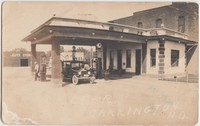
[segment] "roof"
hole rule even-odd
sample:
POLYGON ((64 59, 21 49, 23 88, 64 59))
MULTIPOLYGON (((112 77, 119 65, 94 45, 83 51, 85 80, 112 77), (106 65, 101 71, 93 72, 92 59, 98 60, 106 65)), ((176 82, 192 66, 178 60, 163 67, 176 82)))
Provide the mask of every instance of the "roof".
MULTIPOLYGON (((127 25, 123 25, 114 23, 108 23, 92 21, 76 19, 63 18, 57 17, 53 17, 41 25, 31 32, 31 34, 24 38, 23 41, 30 41, 34 44, 44 43, 49 44, 51 44, 46 42, 49 42, 53 37, 55 38, 59 38, 64 41, 65 38, 68 41, 69 38, 71 40, 73 44, 76 44, 74 40, 76 38, 88 39, 93 40, 100 40, 113 41, 120 42, 118 41, 124 42, 145 43, 145 39, 155 35, 151 33, 156 33, 157 36, 165 36, 163 35, 170 37, 167 33, 168 31, 174 33, 174 37, 172 33, 170 38, 184 39, 185 42, 189 41, 186 34, 175 31, 171 29, 165 28, 164 27, 158 28, 147 29, 139 28, 127 25), (142 35, 138 34, 138 31, 142 31, 142 35)), ((81 43, 76 43, 79 44, 81 43)))
POLYGON ((109 23, 103 22, 91 21, 87 20, 77 19, 66 18, 58 17, 53 17, 51 18, 44 23, 40 25, 40 26, 33 30, 32 30, 30 35, 29 35, 23 39, 21 40, 23 41, 27 41, 28 38, 33 34, 39 31, 46 26, 69 26, 73 24, 67 25, 60 24, 58 25, 59 24, 54 24, 55 22, 53 21, 57 21, 64 22, 67 24, 68 23, 72 23, 72 22, 80 24, 78 23, 82 23, 96 25, 103 26, 107 26, 106 28, 102 28, 100 29, 105 29, 108 27, 109 28, 110 26, 124 28, 130 28, 139 29, 136 27, 125 25, 115 23, 107 22, 109 23))

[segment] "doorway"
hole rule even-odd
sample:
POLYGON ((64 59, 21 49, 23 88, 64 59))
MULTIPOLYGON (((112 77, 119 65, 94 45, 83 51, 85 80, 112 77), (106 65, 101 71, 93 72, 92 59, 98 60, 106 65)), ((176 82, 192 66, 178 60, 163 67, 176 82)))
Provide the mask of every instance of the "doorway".
POLYGON ((23 67, 27 67, 28 65, 28 59, 20 59, 20 66, 23 67))
POLYGON ((122 68, 122 51, 121 50, 117 50, 117 65, 118 63, 117 67, 118 65, 118 70, 121 70, 122 68))
POLYGON ((136 49, 136 75, 140 75, 141 73, 141 49, 136 49))

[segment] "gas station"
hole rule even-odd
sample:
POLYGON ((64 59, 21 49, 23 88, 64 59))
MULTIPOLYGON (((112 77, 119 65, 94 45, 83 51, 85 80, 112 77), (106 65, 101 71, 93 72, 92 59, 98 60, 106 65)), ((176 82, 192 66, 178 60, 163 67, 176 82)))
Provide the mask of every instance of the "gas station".
MULTIPOLYGON (((170 53, 165 55, 165 52, 170 51, 175 45, 182 55, 184 55, 188 44, 193 44, 193 41, 188 40, 188 36, 182 33, 177 32, 163 27, 155 29, 144 29, 136 27, 126 25, 122 25, 114 23, 105 23, 93 21, 74 19, 63 18, 57 17, 53 17, 47 21, 31 32, 31 34, 24 38, 22 41, 29 42, 31 43, 32 67, 31 65, 31 69, 33 73, 34 69, 34 65, 33 65, 37 58, 36 55, 36 48, 38 44, 51 45, 52 66, 51 73, 51 81, 57 85, 60 85, 62 82, 60 54, 60 45, 87 46, 95 46, 97 53, 97 60, 96 64, 97 68, 97 74, 96 78, 101 78, 104 70, 111 69, 114 71, 123 71, 127 72, 136 73, 136 75, 147 74, 154 74, 162 78, 165 73, 182 73, 185 71, 181 68, 185 67, 185 56, 181 57, 179 61, 180 66, 175 69, 171 70, 166 68, 166 60, 170 57, 170 53), (151 48, 157 49, 155 58, 159 58, 154 62, 157 64, 156 67, 149 67, 151 63, 149 62, 151 57, 150 52, 151 48), (168 35, 169 31, 174 34, 168 35)), ((171 68, 170 63, 168 64, 171 68)))
POLYGON ((116 28, 121 29, 129 29, 129 27, 127 27, 115 24, 96 22, 73 19, 60 18, 54 17, 49 20, 34 30, 32 31, 30 35, 23 39, 23 41, 30 41, 31 45, 32 64, 31 69, 33 73, 34 69, 34 65, 33 65, 37 58, 36 55, 36 48, 38 44, 47 44, 51 45, 52 55, 52 70, 51 81, 58 85, 61 84, 61 74, 60 51, 60 45, 81 45, 96 46, 97 54, 97 74, 98 74, 97 78, 99 78, 102 72, 102 70, 106 70, 108 68, 107 65, 107 46, 111 46, 122 42, 131 43, 144 43, 145 40, 144 37, 133 34, 126 33, 118 31, 114 31, 110 29, 116 28))

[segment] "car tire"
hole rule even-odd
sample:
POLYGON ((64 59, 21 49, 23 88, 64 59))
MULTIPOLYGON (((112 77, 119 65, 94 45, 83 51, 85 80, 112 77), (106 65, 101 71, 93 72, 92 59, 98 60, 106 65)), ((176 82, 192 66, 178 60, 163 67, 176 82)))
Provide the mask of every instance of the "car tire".
POLYGON ((72 83, 76 85, 78 84, 79 80, 77 76, 75 75, 73 75, 72 79, 72 83))

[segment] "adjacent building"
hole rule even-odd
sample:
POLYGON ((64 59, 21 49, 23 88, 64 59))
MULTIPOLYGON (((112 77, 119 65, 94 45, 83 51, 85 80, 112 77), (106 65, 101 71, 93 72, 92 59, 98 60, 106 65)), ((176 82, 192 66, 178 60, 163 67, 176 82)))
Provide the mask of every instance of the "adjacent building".
MULTIPOLYGON (((198 39, 198 5, 195 3, 172 3, 171 5, 150 9, 133 13, 132 16, 121 18, 109 22, 115 23, 142 28, 134 33, 141 35, 145 35, 144 29, 151 29, 150 36, 158 36, 159 29, 166 29, 166 35, 170 36, 174 36, 180 39, 179 35, 184 36, 189 40, 195 41, 197 43, 190 44, 186 44, 181 42, 181 40, 172 41, 167 39, 163 45, 164 51, 164 63, 159 63, 159 56, 160 48, 158 40, 151 40, 147 42, 146 69, 146 74, 157 74, 161 65, 165 66, 161 69, 165 69, 165 74, 171 74, 182 73, 187 72, 193 74, 198 74, 198 49, 197 45, 198 39)), ((127 49, 127 53, 129 53, 130 47, 123 51, 125 52, 127 49)), ((125 58, 128 54, 124 54, 125 58)), ((134 70, 134 64, 132 68, 134 70)), ((135 56, 133 49, 133 54, 135 56)), ((134 60, 134 56, 132 57, 134 60)))
POLYGON ((25 67, 30 66, 31 56, 31 52, 26 51, 21 49, 15 49, 15 50, 3 52, 3 66, 10 67, 25 67))

